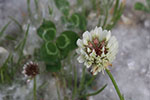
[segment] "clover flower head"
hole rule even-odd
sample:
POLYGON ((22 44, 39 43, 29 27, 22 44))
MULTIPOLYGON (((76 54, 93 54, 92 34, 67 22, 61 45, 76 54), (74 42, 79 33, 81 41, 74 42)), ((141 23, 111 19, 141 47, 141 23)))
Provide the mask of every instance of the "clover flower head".
POLYGON ((99 72, 104 72, 105 69, 108 68, 109 64, 110 66, 112 62, 115 58, 116 54, 118 50, 118 43, 115 37, 113 36, 111 36, 111 32, 106 30, 102 30, 102 28, 100 27, 96 27, 95 29, 90 31, 90 32, 87 31, 83 33, 83 39, 78 39, 77 41, 78 49, 76 51, 79 56, 77 59, 79 63, 84 63, 84 64, 86 67, 91 69, 91 73, 94 75, 95 75, 99 72))
POLYGON ((39 75, 39 68, 37 63, 31 61, 27 63, 23 66, 23 71, 22 72, 25 76, 26 77, 28 78, 28 81, 30 81, 30 79, 34 78, 38 73, 39 75))

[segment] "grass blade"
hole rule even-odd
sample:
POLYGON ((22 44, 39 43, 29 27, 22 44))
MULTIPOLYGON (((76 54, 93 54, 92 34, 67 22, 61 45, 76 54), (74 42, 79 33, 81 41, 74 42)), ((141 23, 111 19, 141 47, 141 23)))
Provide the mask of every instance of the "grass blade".
POLYGON ((0 32, 0 38, 2 36, 4 32, 7 28, 11 22, 10 20, 2 29, 0 32))
POLYGON ((105 84, 102 88, 97 91, 93 93, 91 93, 81 96, 81 98, 84 97, 93 96, 98 94, 104 90, 106 88, 107 84, 105 84))
POLYGON ((22 26, 14 17, 10 16, 9 17, 13 22, 17 24, 21 31, 22 33, 23 31, 22 26))

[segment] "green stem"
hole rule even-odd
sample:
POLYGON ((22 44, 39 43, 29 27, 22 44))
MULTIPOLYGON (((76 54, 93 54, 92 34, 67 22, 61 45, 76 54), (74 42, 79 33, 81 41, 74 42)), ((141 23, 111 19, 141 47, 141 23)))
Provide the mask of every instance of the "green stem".
POLYGON ((124 100, 124 98, 121 93, 116 82, 111 73, 107 68, 106 71, 113 84, 118 95, 120 99, 120 100, 124 100))
POLYGON ((60 94, 59 87, 58 83, 56 83, 57 92, 58 98, 58 100, 61 100, 60 94))
POLYGON ((4 69, 0 70, 1 76, 1 80, 3 84, 4 80, 3 70, 4 69))
POLYGON ((102 88, 97 91, 93 93, 82 95, 81 98, 83 97, 87 97, 96 95, 100 93, 101 92, 106 88, 107 84, 105 84, 102 88))
POLYGON ((84 65, 82 73, 82 77, 81 82, 79 88, 79 92, 81 92, 82 91, 84 87, 85 77, 85 71, 86 67, 84 65))
POLYGON ((18 26, 22 33, 23 31, 22 25, 13 17, 11 16, 7 16, 15 23, 17 24, 15 25, 19 25, 18 26))
POLYGON ((64 88, 63 86, 64 90, 63 88, 64 96, 66 96, 66 90, 67 88, 66 81, 64 73, 65 73, 63 67, 61 71, 61 76, 63 84, 64 88))
POLYGON ((37 14, 38 12, 38 0, 34 0, 35 5, 36 9, 37 14))
POLYGON ((74 98, 77 92, 77 73, 76 68, 77 67, 73 66, 74 67, 73 72, 74 70, 74 89, 73 93, 72 100, 74 100, 74 98))
POLYGON ((92 76, 92 77, 86 84, 87 87, 92 84, 92 83, 96 77, 97 76, 92 76))
POLYGON ((36 77, 34 77, 33 88, 34 100, 37 100, 36 95, 36 77))
POLYGON ((27 8, 29 16, 31 17, 31 13, 30 4, 30 0, 27 0, 27 8))

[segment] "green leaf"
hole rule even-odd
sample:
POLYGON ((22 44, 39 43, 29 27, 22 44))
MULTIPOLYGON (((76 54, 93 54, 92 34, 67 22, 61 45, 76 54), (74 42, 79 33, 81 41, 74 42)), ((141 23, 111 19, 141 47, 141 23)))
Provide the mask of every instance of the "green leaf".
POLYGON ((77 26, 75 27, 79 26, 80 22, 80 18, 79 18, 78 14, 74 14, 71 16, 71 21, 73 22, 74 26, 77 26))
POLYGON ((77 47, 76 42, 79 37, 75 32, 71 31, 65 31, 61 33, 61 35, 57 38, 56 42, 58 49, 59 47, 60 55, 61 60, 62 59, 66 58, 70 51, 75 49, 77 47))
POLYGON ((55 24, 52 22, 53 21, 45 20, 43 22, 42 25, 37 29, 37 33, 41 38, 43 38, 44 40, 48 40, 49 41, 54 39, 56 35, 56 27, 55 27, 55 24), (46 37, 44 36, 44 38, 43 38, 43 34, 47 36, 48 35, 49 37, 46 37), (51 39, 49 40, 49 39, 51 39))
POLYGON ((40 57, 42 61, 49 62, 53 62, 58 60, 59 58, 59 51, 55 44, 52 42, 48 42, 44 44, 43 44, 40 51, 40 57))
POLYGON ((69 39, 70 43, 67 47, 67 49, 71 50, 75 50, 73 49, 77 48, 76 42, 79 37, 75 32, 71 31, 65 31, 61 33, 63 34, 69 39))
POLYGON ((47 42, 45 46, 46 48, 47 53, 50 55, 57 55, 58 54, 58 50, 55 44, 51 42, 47 42))
POLYGON ((51 28, 47 30, 43 33, 43 35, 42 36, 45 41, 49 41, 54 40, 54 39, 56 36, 56 30, 52 28, 51 28))
POLYGON ((69 2, 66 0, 54 0, 56 6, 66 17, 69 13, 69 2))
POLYGON ((70 43, 70 41, 66 35, 64 34, 63 34, 59 36, 56 41, 57 46, 61 49, 65 49, 70 43))
POLYGON ((42 34, 44 33, 44 29, 41 25, 37 30, 37 34, 42 38, 42 34))
POLYGON ((137 10, 141 10, 147 12, 148 12, 148 10, 144 4, 140 2, 137 2, 134 6, 135 9, 137 10))
POLYGON ((78 27, 79 29, 84 31, 85 29, 86 31, 86 24, 87 24, 85 16, 79 13, 74 13, 71 17, 70 19, 73 26, 74 27, 78 27))
POLYGON ((64 34, 62 34, 57 38, 56 42, 57 46, 59 49, 61 56, 60 54, 61 58, 62 59, 66 58, 70 50, 66 47, 68 47, 69 44, 70 46, 70 41, 68 37, 64 34))
POLYGON ((52 21, 48 20, 46 20, 44 19, 42 26, 45 30, 46 29, 52 28, 56 29, 55 25, 52 21))
POLYGON ((52 72, 56 72, 60 70, 61 68, 61 63, 59 59, 58 61, 46 64, 46 70, 52 72))

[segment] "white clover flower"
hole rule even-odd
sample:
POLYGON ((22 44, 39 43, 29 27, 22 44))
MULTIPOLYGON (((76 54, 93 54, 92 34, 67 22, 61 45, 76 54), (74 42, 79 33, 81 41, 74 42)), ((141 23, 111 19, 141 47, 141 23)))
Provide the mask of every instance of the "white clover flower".
POLYGON ((87 31, 83 33, 83 39, 79 39, 77 40, 77 44, 79 48, 76 51, 79 56, 77 59, 79 62, 80 63, 84 63, 84 64, 87 68, 91 68, 91 72, 94 76, 95 75, 99 72, 104 72, 105 69, 108 68, 109 64, 110 66, 112 62, 115 58, 116 54, 118 50, 118 43, 115 37, 113 36, 111 36, 111 32, 106 30, 102 30, 102 28, 100 27, 96 27, 95 29, 90 32, 87 31))

